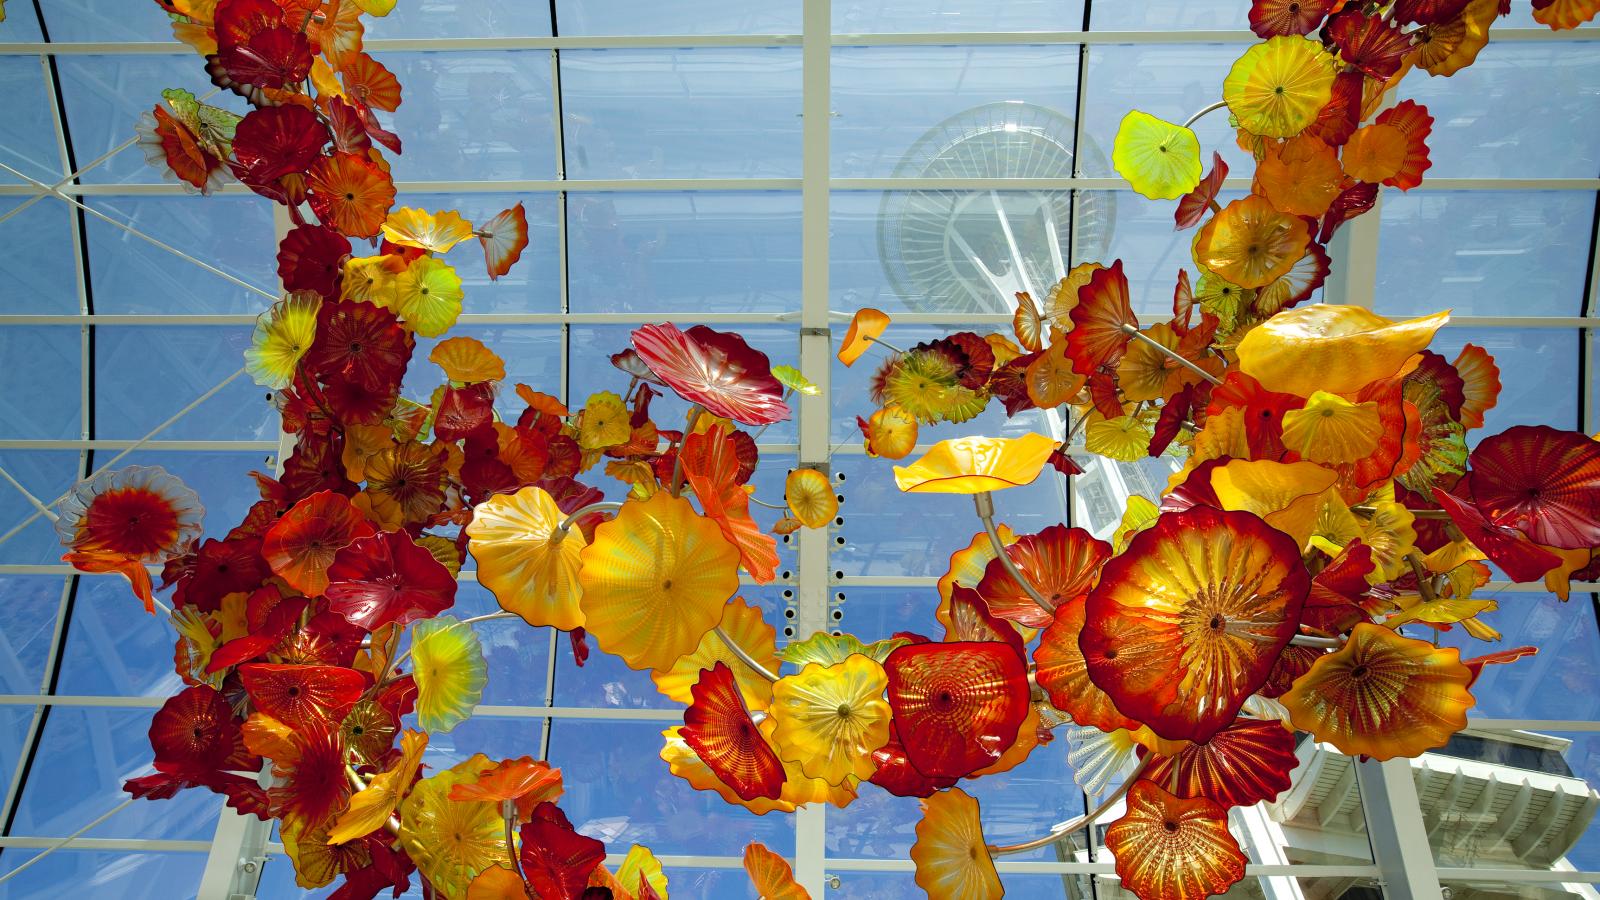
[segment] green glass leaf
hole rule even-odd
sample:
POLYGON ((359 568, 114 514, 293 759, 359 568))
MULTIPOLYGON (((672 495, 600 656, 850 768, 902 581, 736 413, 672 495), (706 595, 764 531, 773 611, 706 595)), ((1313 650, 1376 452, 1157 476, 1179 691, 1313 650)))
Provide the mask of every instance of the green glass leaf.
POLYGON ((416 708, 419 725, 429 734, 446 733, 468 718, 481 697, 487 680, 487 668, 479 639, 471 627, 450 616, 418 621, 413 627, 412 661, 414 678, 418 689, 416 708))
POLYGON ((898 647, 911 643, 907 638, 889 638, 865 646, 851 634, 835 635, 820 631, 807 640, 791 644, 779 651, 779 655, 782 660, 800 667, 813 663, 829 666, 842 662, 853 654, 863 655, 881 663, 898 647))
POLYGON ((819 395, 819 389, 811 382, 796 368, 785 365, 776 365, 771 367, 771 373, 777 380, 787 388, 801 394, 812 396, 819 395))

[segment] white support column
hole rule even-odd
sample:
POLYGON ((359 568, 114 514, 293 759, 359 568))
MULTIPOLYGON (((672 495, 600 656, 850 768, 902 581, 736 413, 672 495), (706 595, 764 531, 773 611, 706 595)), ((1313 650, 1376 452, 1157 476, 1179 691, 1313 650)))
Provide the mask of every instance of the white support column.
MULTIPOLYGON (((799 395, 799 465, 817 467, 833 481, 829 459, 832 343, 829 328, 829 256, 831 67, 831 0, 804 0, 802 55, 802 118, 802 296, 800 368, 819 389, 815 396, 799 395)), ((829 627, 828 610, 831 571, 827 529, 802 529, 798 534, 796 639, 802 639, 829 627)), ((826 805, 815 803, 796 812, 795 873, 798 881, 814 897, 824 897, 826 805)))
POLYGON ((1386 900, 1436 900, 1441 897, 1441 889, 1409 761, 1404 758, 1384 762, 1366 761, 1357 763, 1357 778, 1370 842, 1386 900))

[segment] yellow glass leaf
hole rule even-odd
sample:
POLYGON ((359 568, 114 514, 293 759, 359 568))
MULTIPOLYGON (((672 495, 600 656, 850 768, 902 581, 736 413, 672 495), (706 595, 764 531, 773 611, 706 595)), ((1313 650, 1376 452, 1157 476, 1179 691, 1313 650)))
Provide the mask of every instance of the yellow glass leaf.
POLYGON ((1225 457, 1238 459, 1251 457, 1247 434, 1244 424, 1244 407, 1230 406, 1219 413, 1208 417, 1204 428, 1194 436, 1190 464, 1197 464, 1207 460, 1225 457))
POLYGON ((874 412, 868 421, 865 444, 869 455, 892 459, 901 459, 910 454, 915 448, 919 431, 917 420, 899 406, 889 405, 874 412))
POLYGON ((315 338, 319 311, 322 304, 320 296, 310 291, 300 291, 285 296, 257 318, 250 346, 244 353, 246 370, 257 384, 280 391, 290 385, 300 360, 309 350, 315 338))
POLYGON ((279 833, 285 852, 294 866, 297 886, 312 889, 330 884, 338 875, 367 867, 371 862, 370 848, 364 843, 340 845, 330 845, 326 838, 328 823, 308 828, 304 820, 297 817, 287 817, 280 826, 279 833))
POLYGON ((1372 515, 1365 520, 1361 540, 1371 548, 1375 569, 1367 578, 1368 582, 1375 585, 1397 578, 1410 569, 1406 557, 1414 550, 1417 537, 1413 524, 1416 518, 1405 505, 1391 501, 1379 500, 1368 504, 1374 509, 1372 515))
POLYGON ((1153 431, 1138 418, 1124 415, 1108 420, 1097 411, 1089 413, 1089 423, 1085 430, 1085 449, 1093 453, 1123 462, 1135 462, 1148 456, 1148 448, 1153 435, 1153 431))
POLYGON ((1423 558, 1425 568, 1430 572, 1438 574, 1446 573, 1472 561, 1482 560, 1487 557, 1467 540, 1463 539, 1444 544, 1423 558))
POLYGON ((717 523, 697 515, 688 501, 660 491, 647 500, 626 502, 616 518, 597 527, 593 543, 582 551, 579 578, 585 626, 603 651, 621 656, 632 669, 669 669, 678 658, 692 651, 721 618, 724 602, 738 590, 739 551, 725 539, 717 523))
POLYGON ((391 211, 382 227, 383 234, 391 242, 398 245, 422 249, 434 253, 445 253, 457 244, 474 236, 473 226, 454 211, 432 213, 419 209, 403 207, 391 211))
POLYGON ((1140 495, 1133 494, 1128 496, 1125 509, 1118 527, 1112 536, 1112 543, 1117 553, 1121 553, 1135 535, 1154 524, 1159 516, 1159 508, 1156 503, 1140 495))
POLYGON ((1044 319, 1061 332, 1069 330, 1074 326, 1069 317, 1078 304, 1080 289, 1087 285, 1095 272, 1104 267, 1099 262, 1085 262, 1072 267, 1068 274, 1049 290, 1043 310, 1044 319))
MULTIPOLYGON (((742 662, 715 629, 704 634, 694 651, 678 659, 670 668, 653 670, 651 676, 659 692, 675 702, 690 704, 693 699, 691 690, 703 671, 711 669, 720 661, 733 671, 738 688, 746 703, 753 710, 764 710, 770 705, 772 694, 771 683, 742 662)), ((736 597, 723 608, 719 627, 735 643, 770 671, 778 671, 779 661, 775 646, 775 629, 765 621, 762 611, 741 597, 736 597)))
POLYGON ((888 742, 891 710, 882 696, 887 687, 887 676, 882 665, 863 655, 856 654, 830 667, 812 662, 797 674, 784 677, 773 685, 774 699, 771 714, 776 726, 773 736, 776 751, 781 759, 797 762, 806 775, 838 786, 848 778, 869 779, 877 767, 872 753, 888 742))
POLYGON ((368 257, 352 257, 345 262, 341 291, 342 299, 369 303, 386 308, 394 308, 393 288, 395 272, 390 265, 391 256, 372 256, 368 257))
POLYGON ((915 864, 915 881, 931 900, 999 900, 1004 892, 983 836, 978 801, 957 787, 935 793, 921 802, 923 814, 915 829, 916 840, 909 853, 915 864))
MULTIPOLYGON (((1170 396, 1182 387, 1186 376, 1193 374, 1169 355, 1144 340, 1135 340, 1130 343, 1117 367, 1117 379, 1125 402, 1152 401, 1170 396)), ((1149 339, 1175 353, 1179 352, 1180 338, 1167 323, 1158 323, 1141 332, 1149 339)))
POLYGON ((398 0, 353 0, 356 6, 360 8, 364 13, 379 17, 387 16, 395 7, 398 0))
MULTIPOLYGON (((989 562, 997 557, 987 533, 980 531, 974 535, 967 547, 957 550, 950 556, 947 571, 936 581, 941 600, 935 612, 936 619, 948 630, 952 629, 951 608, 953 590, 956 585, 974 589, 983 579, 989 562)), ((1002 523, 996 528, 1003 546, 1010 546, 1016 542, 1017 537, 1009 526, 1002 523)))
POLYGON ((1354 402, 1324 391, 1314 391, 1303 408, 1286 412, 1282 419, 1282 437, 1285 445, 1306 459, 1321 463, 1347 463, 1365 458, 1375 450, 1382 434, 1382 424, 1377 401, 1354 402))
POLYGON ((441 341, 429 354, 429 360, 441 367, 450 381, 465 384, 502 381, 506 376, 505 363, 499 356, 475 338, 460 336, 441 341))
POLYGON ((496 763, 480 753, 451 768, 417 782, 401 805, 401 840, 413 860, 438 892, 451 897, 463 895, 471 881, 489 866, 499 864, 507 859, 503 821, 499 803, 488 801, 452 801, 448 796, 455 785, 475 783, 482 774, 494 768, 496 763))
POLYGON ((752 843, 746 846, 743 857, 744 868, 761 900, 811 900, 809 893, 795 881, 792 869, 786 860, 760 843, 752 843))
POLYGON ((632 435, 629 412, 621 396, 611 392, 599 392, 589 397, 583 410, 579 412, 577 442, 582 450, 600 450, 626 443, 632 435))
POLYGON ((1412 622, 1423 622, 1435 624, 1454 624, 1486 612, 1497 611, 1498 605, 1497 601, 1444 598, 1428 601, 1414 595, 1408 598, 1409 602, 1403 602, 1401 611, 1385 618, 1385 624, 1392 629, 1412 622))
POLYGON ((1280 138, 1294 137, 1310 125, 1331 98, 1336 71, 1333 59, 1317 41, 1297 36, 1277 36, 1251 46, 1235 63, 1224 81, 1223 97, 1241 127, 1253 135, 1280 138))
POLYGON ((1179 198, 1193 190, 1200 182, 1203 168, 1199 139, 1190 128, 1166 121, 1134 109, 1124 116, 1115 138, 1113 153, 1114 166, 1136 192, 1151 199, 1170 200, 1179 198))
POLYGON ((1310 462, 1282 463, 1271 461, 1235 460, 1213 469, 1211 480, 1212 487, 1224 509, 1249 511, 1261 517, 1271 526, 1294 537, 1302 549, 1308 543, 1322 505, 1322 494, 1337 482, 1337 472, 1310 462))
POLYGON ((428 733, 446 733, 468 718, 481 697, 487 678, 487 669, 480 642, 472 627, 449 615, 417 621, 413 626, 412 643, 413 676, 417 686, 416 710, 419 724, 428 733))
POLYGON ((1338 394, 1354 394, 1370 383, 1396 374, 1411 356, 1428 346, 1437 330, 1449 320, 1448 312, 1395 322, 1357 306, 1317 304, 1290 309, 1275 315, 1243 337, 1237 348, 1240 370, 1256 379, 1268 390, 1308 397, 1320 390, 1338 394))
POLYGON ((795 469, 788 474, 785 484, 785 499, 789 510, 808 528, 820 528, 827 526, 836 516, 839 506, 838 497, 825 474, 814 469, 801 467, 795 469))
POLYGON ((1055 442, 1044 435, 1031 433, 1015 439, 972 437, 946 440, 934 445, 923 457, 906 467, 893 467, 897 486, 904 492, 921 492, 970 494, 1004 489, 1030 483, 1037 478, 1055 447, 1055 442))
POLYGON ((460 278, 448 263, 434 257, 421 257, 411 262, 409 266, 394 278, 394 291, 396 307, 406 326, 422 337, 438 337, 451 328, 461 312, 463 295, 460 278))
POLYGON ((366 787, 353 795, 349 806, 339 817, 325 840, 329 844, 344 843, 381 829, 398 805, 404 792, 409 789, 428 742, 427 734, 407 729, 401 738, 401 757, 388 769, 376 775, 366 787))
POLYGON ((552 497, 540 487, 528 486, 512 494, 497 494, 477 506, 466 529, 469 551, 478 563, 478 581, 492 592, 503 609, 517 614, 534 627, 551 626, 567 632, 584 624, 584 617, 579 605, 581 553, 587 543, 578 527, 562 532, 558 527, 566 518, 552 497))
POLYGON ((615 874, 616 879, 624 889, 637 896, 640 890, 640 881, 647 881, 656 894, 663 900, 668 898, 668 877, 664 872, 661 864, 649 848, 637 844, 632 846, 615 874))

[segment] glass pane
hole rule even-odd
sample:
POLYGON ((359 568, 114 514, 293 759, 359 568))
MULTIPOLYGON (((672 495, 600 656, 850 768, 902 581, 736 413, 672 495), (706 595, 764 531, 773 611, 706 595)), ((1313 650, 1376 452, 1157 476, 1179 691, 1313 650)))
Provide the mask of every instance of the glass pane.
MULTIPOLYGON (((407 38, 411 39, 444 38, 548 36, 551 32, 548 3, 525 0, 480 0, 464 4, 454 0, 417 0, 398 8, 393 14, 383 17, 365 16, 366 36, 372 39, 407 38)), ((411 82, 404 82, 408 89, 411 82)))
MULTIPOLYGON (((109 900, 168 900, 198 886, 207 861, 206 853, 139 853, 124 851, 92 851, 70 850, 54 853, 7 883, 5 897, 9 900, 48 900, 62 896, 63 887, 68 886, 84 895, 109 900)), ((0 875, 13 869, 42 851, 10 848, 0 859, 0 875)))
MULTIPOLYGON (((11 834, 37 837, 66 836, 127 798, 121 787, 126 779, 152 773, 152 752, 147 733, 153 709, 122 709, 55 707, 49 713, 34 762, 16 810, 11 834)), ((96 838, 195 840, 211 840, 223 798, 204 789, 189 789, 168 800, 136 802, 95 828, 96 838)))
POLYGON ((741 855, 746 844, 756 840, 776 849, 793 847, 793 816, 774 813, 757 817, 740 807, 728 804, 713 792, 697 792, 682 779, 672 775, 658 755, 663 743, 661 731, 675 722, 624 722, 560 719, 552 726, 549 761, 562 769, 566 788, 560 804, 578 831, 604 841, 612 848, 625 848, 632 843, 646 844, 658 855, 741 855))
MULTIPOLYGON (((172 55, 61 56, 56 59, 62 94, 76 158, 80 166, 135 138, 138 118, 159 102, 161 89, 183 88, 201 97, 214 91, 198 58, 186 49, 172 55)), ((145 163, 142 153, 130 146, 83 175, 81 181, 92 184, 125 183, 153 184, 163 182, 162 173, 145 163)), ((243 113, 247 108, 242 99, 220 91, 206 102, 243 113)), ((140 16, 167 33, 162 39, 170 41, 170 28, 159 24, 160 10, 155 4, 138 4, 140 16)), ((101 0, 105 9, 114 4, 101 0)))
MULTIPOLYGON (((39 7, 43 11, 51 42, 140 42, 173 40, 171 21, 156 4, 129 4, 121 0, 40 0, 39 7)), ((24 6, 20 2, 12 6, 24 6)))
MULTIPOLYGON (((79 578, 56 694, 73 695, 135 696, 171 697, 187 687, 174 670, 174 627, 165 615, 145 615, 125 579, 115 575, 86 575, 79 578)), ((213 523, 215 531, 225 531, 220 520, 213 523)))
MULTIPOLYGON (((560 311, 558 242, 556 223, 557 198, 554 193, 507 194, 473 192, 456 194, 404 194, 398 197, 396 206, 419 208, 431 211, 453 210, 480 227, 501 212, 521 202, 528 222, 529 242, 522 255, 507 274, 496 280, 489 279, 482 244, 476 238, 459 244, 445 256, 461 279, 465 296, 462 311, 467 314, 498 313, 554 313, 560 311)), ((370 252, 365 248, 356 246, 358 255, 370 252)))
MULTIPOLYGON (((0 242, 13 249, 0 259, 0 273, 15 290, 8 296, 6 314, 37 314, 70 315, 79 312, 75 258, 72 245, 72 230, 75 226, 69 205, 46 196, 0 224, 0 242)), ((27 201, 24 197, 0 197, 0 216, 9 213, 27 201)))
POLYGON ((833 120, 831 136, 834 175, 845 177, 981 177, 986 176, 1055 177, 1071 175, 1079 49, 1075 46, 1001 46, 993 47, 906 47, 836 48, 833 55, 833 120))
MULTIPOLYGON (((15 694, 37 693, 46 680, 45 664, 66 579, 54 576, 0 576, 0 595, 6 602, 0 609, 0 692, 15 694)), ((5 766, 0 763, 0 778, 4 778, 5 766)))
POLYGON ((833 29, 839 33, 915 32, 1079 31, 1083 26, 1083 0, 934 0, 922 3, 899 0, 841 0, 833 4, 833 29))
POLYGON ((792 192, 730 193, 614 193, 570 194, 568 200, 569 303, 574 312, 742 312, 799 309, 801 274, 800 197, 792 192))
MULTIPOLYGON (((50 98, 46 88, 45 71, 37 57, 9 56, 0 59, 0 88, 7 100, 8 126, 0 136, 0 160, 30 177, 52 184, 60 179, 63 172, 50 98)), ((8 172, 0 172, 0 182, 16 183, 22 180, 8 172)))
POLYGON ((1100 3, 1092 9, 1092 29, 1097 30, 1179 30, 1202 29, 1242 30, 1248 27, 1247 13, 1250 7, 1250 0, 1146 0, 1140 3, 1100 3))
MULTIPOLYGON (((1515 592, 1483 593, 1479 597, 1499 600, 1500 610, 1483 614, 1480 619, 1502 633, 1503 638, 1491 645, 1472 638, 1459 628, 1438 635, 1439 644, 1460 648, 1461 656, 1468 659, 1512 647, 1537 646, 1538 654, 1511 665, 1487 665, 1471 689, 1477 702, 1471 713, 1478 717, 1577 720, 1600 720, 1600 701, 1588 688, 1600 674, 1600 636, 1590 595, 1575 593, 1567 604, 1548 594, 1515 592)), ((1416 637, 1432 636, 1433 632, 1419 632, 1416 637)))
POLYGON ((1562 329, 1488 329, 1447 327, 1439 332, 1430 349, 1453 360, 1467 342, 1482 347, 1494 357, 1503 387, 1496 406, 1485 414, 1485 427, 1468 433, 1468 443, 1474 445, 1485 436, 1498 433, 1512 426, 1544 424, 1563 429, 1579 427, 1575 386, 1579 380, 1578 331, 1562 329), (1552 385, 1564 386, 1564 390, 1551 390, 1552 385))
POLYGON ((396 181, 547 179, 556 175, 549 53, 540 51, 454 52, 446 53, 383 53, 380 59, 404 85, 404 101, 394 114, 378 114, 404 138, 404 154, 389 157, 396 181))
POLYGON ((15 4, 20 7, 9 12, 6 27, 8 31, 8 40, 20 42, 38 42, 43 40, 42 31, 39 24, 38 18, 31 6, 23 6, 15 4))
MULTIPOLYGON (((96 314, 173 314, 258 313, 270 305, 267 299, 90 215, 85 215, 88 261, 96 314)), ((103 213, 270 294, 278 293, 272 202, 253 195, 203 197, 91 198, 88 203, 103 213)))
POLYGON ((76 439, 82 434, 82 357, 81 328, 74 326, 50 326, 30 327, 0 326, 0 358, 7 363, 0 367, 0 434, 12 439, 76 439))
POLYGON ((700 0, 694 4, 652 2, 648 0, 556 0, 557 16, 562 36, 594 35, 737 34, 798 34, 801 30, 801 0, 784 0, 755 4, 734 0, 700 0))
POLYGON ((1600 735, 1468 730, 1455 736, 1447 746, 1412 761, 1412 770, 1437 864, 1449 867, 1593 870, 1600 867, 1600 832, 1590 828, 1600 797, 1592 786, 1600 776, 1600 735))
POLYGON ((609 179, 719 177, 797 177, 800 169, 801 58, 798 48, 757 49, 623 50, 563 51, 561 58, 567 177, 609 179))
POLYGON ((1391 316, 1409 316, 1449 309, 1460 315, 1572 316, 1581 315, 1596 198, 1592 193, 1475 191, 1469 192, 1414 192, 1407 195, 1392 191, 1385 193, 1381 208, 1382 235, 1379 244, 1376 311, 1391 316))
POLYGON ((1588 43, 1497 43, 1492 39, 1472 66, 1448 78, 1407 78, 1401 94, 1426 105, 1436 121, 1428 141, 1432 165, 1425 177, 1467 177, 1592 178, 1600 168, 1600 140, 1590 128, 1573 127, 1573 123, 1593 121, 1600 112, 1600 49, 1588 43))
MULTIPOLYGON (((1 535, 31 518, 30 523, 0 546, 0 563, 10 564, 59 565, 63 549, 51 521, 37 512, 33 505, 9 485, 0 485, 7 489, 0 491, 0 523, 4 523, 1 535)), ((4 466, 35 498, 48 503, 63 495, 81 475, 81 457, 78 451, 8 451, 4 453, 4 466)))
MULTIPOLYGON (((139 326, 98 326, 95 331, 95 435, 101 438, 139 439, 241 368, 243 351, 250 346, 250 329, 242 326, 139 326)), ((242 375, 159 434, 161 440, 277 440, 278 417, 265 389, 255 384, 248 375, 242 375)))
MULTIPOLYGON (((1137 194, 1114 192, 1079 192, 1075 223, 1072 192, 908 190, 887 192, 834 192, 831 205, 830 284, 833 309, 851 311, 867 305, 890 312, 943 313, 1012 313, 1015 307, 1014 293, 1025 290, 1038 299, 1065 273, 1071 260, 1109 259, 1108 249, 1122 247, 1122 239, 1146 234, 1126 213, 1137 194)), ((1164 280, 1173 277, 1159 247, 1174 246, 1187 253, 1187 237, 1174 235, 1170 212, 1151 227, 1151 243, 1129 245, 1130 274, 1137 283, 1144 262, 1164 280)), ((1149 299, 1153 291, 1135 290, 1137 311, 1163 303, 1170 316, 1170 283, 1165 285, 1166 299, 1149 299)), ((1135 217, 1153 208, 1154 203, 1132 208, 1135 217)), ((986 326, 1009 333, 1009 324, 986 326)))

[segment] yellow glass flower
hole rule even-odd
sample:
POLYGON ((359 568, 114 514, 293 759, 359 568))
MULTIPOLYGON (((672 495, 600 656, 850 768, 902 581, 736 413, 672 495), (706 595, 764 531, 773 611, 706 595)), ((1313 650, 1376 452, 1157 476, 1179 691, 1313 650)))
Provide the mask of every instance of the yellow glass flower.
POLYGON ((434 253, 445 253, 457 244, 474 236, 473 226, 453 210, 434 213, 414 208, 402 207, 391 211, 381 229, 384 236, 391 242, 398 245, 422 249, 434 253))
POLYGON ((1254 135, 1279 138, 1293 137, 1308 127, 1331 98, 1336 72, 1333 59, 1317 41, 1297 36, 1278 36, 1252 46, 1235 62, 1224 82, 1223 97, 1242 129, 1254 135))
POLYGON ((1263 197, 1252 194, 1231 203, 1210 219, 1197 235, 1194 251, 1196 262, 1226 281, 1244 288, 1261 288, 1288 273, 1305 254, 1311 231, 1302 218, 1281 212, 1263 197))
POLYGON ((583 410, 579 412, 577 442, 582 450, 600 450, 626 443, 631 436, 630 415, 622 398, 613 392, 598 392, 589 397, 583 410))
POLYGON ((1134 462, 1147 456, 1150 442, 1153 436, 1153 430, 1138 418, 1126 415, 1110 419, 1104 418, 1098 411, 1090 412, 1089 424, 1085 428, 1085 449, 1090 452, 1123 462, 1134 462))
POLYGON ((1286 412, 1282 419, 1282 434, 1284 445, 1306 459, 1321 463, 1349 463, 1366 457, 1374 451, 1382 434, 1382 425, 1377 401, 1356 403, 1324 391, 1315 391, 1303 408, 1286 412))
POLYGON ((245 351, 246 369, 256 383, 274 390, 283 390, 292 382, 299 361, 310 349, 316 334, 318 314, 323 301, 315 292, 303 291, 287 295, 257 318, 250 348, 245 351))
POLYGON ((1444 744, 1467 724, 1466 711, 1476 703, 1468 688, 1474 679, 1471 670, 1460 662, 1460 651, 1401 636, 1388 628, 1370 623, 1357 624, 1343 648, 1320 657, 1280 700, 1288 710, 1295 727, 1333 745, 1345 754, 1367 756, 1381 761, 1397 757, 1413 757, 1444 744))
MULTIPOLYGON (((974 535, 968 545, 950 554, 947 572, 939 577, 936 586, 941 598, 935 613, 936 618, 948 631, 955 625, 952 615, 952 600, 955 587, 975 588, 982 581, 990 561, 997 557, 987 533, 980 531, 974 535)), ((1002 523, 998 525, 997 530, 1003 546, 1012 546, 1018 539, 1010 527, 1002 523)))
POLYGON ((1414 526, 1415 516, 1403 503, 1394 502, 1391 486, 1386 497, 1368 503, 1373 509, 1371 516, 1364 520, 1363 531, 1360 537, 1363 543, 1371 548, 1374 571, 1368 575, 1369 583, 1376 585, 1399 577, 1410 569, 1407 557, 1415 548, 1417 536, 1414 526))
MULTIPOLYGON (((1166 398, 1177 392, 1184 384, 1186 377, 1194 377, 1188 370, 1170 356, 1145 341, 1137 340, 1130 343, 1117 367, 1118 384, 1122 391, 1124 401, 1130 403, 1166 398)), ((1180 353, 1180 338, 1168 323, 1158 323, 1143 330, 1143 334, 1151 340, 1175 353, 1180 353)))
POLYGON ((936 793, 921 801, 923 816, 915 828, 916 840, 909 853, 915 864, 915 881, 931 900, 998 900, 1005 894, 983 836, 978 801, 958 787, 936 793))
POLYGON ((642 889, 641 882, 647 882, 658 897, 668 897, 668 879, 660 862, 649 848, 635 844, 629 850, 615 875, 616 881, 632 896, 638 896, 642 889))
POLYGON ((412 644, 413 676, 417 686, 416 710, 419 724, 428 733, 446 733, 468 718, 481 697, 487 678, 487 669, 480 642, 472 628, 450 615, 417 621, 413 627, 412 644))
POLYGON ((1409 358, 1429 345, 1436 331, 1448 321, 1448 312, 1395 322, 1357 306, 1318 304, 1283 311, 1254 329, 1241 340, 1237 348, 1240 370, 1258 380, 1265 389, 1308 397, 1319 390, 1340 394, 1352 394, 1374 381, 1394 375, 1409 358))
POLYGON ((507 856, 500 804, 492 801, 453 801, 448 796, 455 785, 475 783, 482 774, 494 768, 496 763, 480 753, 449 769, 417 782, 401 805, 401 841, 421 872, 444 897, 464 896, 470 882, 485 869, 505 861, 507 856))
POLYGON ((565 517, 552 497, 540 487, 528 486, 512 494, 497 494, 475 507, 472 521, 467 525, 468 549, 478 564, 478 581, 492 592, 503 609, 517 614, 534 627, 551 626, 566 632, 585 624, 579 601, 581 589, 578 580, 581 552, 587 544, 581 529, 573 528, 563 534, 558 527, 565 517))
POLYGON ((450 381, 465 384, 502 381, 506 376, 505 362, 484 344, 474 338, 462 336, 441 341, 429 354, 429 360, 441 367, 450 381))
POLYGON ((865 430, 866 434, 865 446, 870 455, 891 459, 902 459, 915 449, 919 430, 917 419, 900 407, 892 404, 875 411, 869 419, 865 430))
POLYGON ((693 650, 721 618, 724 604, 738 589, 739 551, 725 539, 717 523, 697 515, 688 501, 660 491, 645 501, 627 501, 616 518, 597 527, 593 543, 582 551, 579 576, 586 627, 604 651, 620 656, 634 669, 665 669, 693 650))
POLYGON ((785 499, 790 511, 808 528, 824 528, 835 516, 839 507, 838 499, 826 475, 812 468, 797 468, 788 474, 785 485, 785 499))
POLYGON ((1055 341, 1028 365, 1024 373, 1023 380, 1029 399, 1041 409, 1050 409, 1067 402, 1080 392, 1087 380, 1087 376, 1078 374, 1073 367, 1073 361, 1067 354, 1067 341, 1055 341))
MULTIPOLYGON (((796 762, 782 760, 786 778, 779 798, 774 800, 759 796, 750 801, 743 800, 714 773, 695 753, 681 737, 681 725, 662 731, 665 742, 659 757, 667 763, 672 774, 685 780, 696 790, 714 791, 726 802, 739 805, 760 816, 772 811, 791 812, 804 803, 825 802, 843 808, 856 798, 855 779, 847 779, 842 785, 834 786, 821 779, 807 777, 796 762)), ((773 744, 774 722, 769 716, 758 724, 758 730, 769 745, 773 744)))
POLYGON ((797 762, 806 775, 838 786, 850 778, 869 779, 877 767, 872 753, 889 741, 891 710, 883 696, 888 678, 882 665, 864 655, 856 654, 830 667, 812 662, 797 674, 784 677, 773 685, 774 701, 770 712, 777 725, 772 738, 780 759, 797 762))
POLYGON ((939 442, 918 460, 906 467, 893 467, 897 486, 905 492, 974 494, 1029 484, 1037 478, 1057 444, 1045 435, 1030 433, 1014 439, 975 437, 951 439, 939 442))
POLYGON ((346 260, 341 288, 342 299, 370 303, 381 307, 392 308, 394 304, 393 291, 395 272, 391 266, 392 257, 379 255, 367 257, 352 257, 346 260))
POLYGON ((840 361, 849 367, 870 348, 875 339, 884 333, 891 321, 887 314, 874 308, 865 307, 858 310, 853 316, 837 355, 840 361))
MULTIPOLYGON (((688 705, 693 702, 692 690, 704 670, 713 669, 718 662, 726 663, 732 671, 741 695, 752 710, 766 709, 771 704, 772 690, 771 683, 742 662, 715 629, 703 636, 694 651, 678 659, 668 668, 654 670, 651 676, 659 692, 673 701, 688 705)), ((769 671, 776 672, 780 666, 775 644, 776 630, 765 621, 761 609, 750 604, 741 597, 736 597, 724 607, 719 627, 730 639, 769 671)))
POLYGON ((376 775, 366 787, 352 796, 348 809, 340 815, 327 837, 327 844, 339 844, 353 840, 382 828, 399 803, 403 795, 410 787, 428 742, 427 734, 407 729, 403 734, 401 741, 401 757, 391 767, 376 775))
POLYGON ((1124 116, 1115 138, 1113 153, 1114 166, 1136 192, 1152 200, 1175 200, 1193 190, 1200 182, 1203 168, 1199 140, 1192 130, 1134 109, 1124 116))
POLYGON ((395 302, 399 313, 408 327, 421 337, 438 337, 450 329, 461 312, 463 295, 460 278, 448 263, 432 257, 422 257, 415 260, 394 279, 395 302))
POLYGON ((1293 537, 1303 550, 1309 542, 1323 507, 1322 494, 1334 485, 1338 477, 1335 471, 1307 461, 1284 463, 1268 460, 1234 460, 1212 470, 1211 485, 1223 509, 1247 511, 1258 515, 1273 527, 1293 537))

